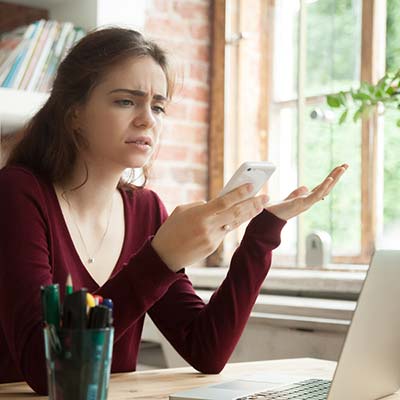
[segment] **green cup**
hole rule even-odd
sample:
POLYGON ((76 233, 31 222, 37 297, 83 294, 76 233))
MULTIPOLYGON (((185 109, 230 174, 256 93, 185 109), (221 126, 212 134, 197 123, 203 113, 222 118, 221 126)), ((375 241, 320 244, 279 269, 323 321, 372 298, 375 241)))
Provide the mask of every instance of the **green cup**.
POLYGON ((47 368, 49 400, 106 400, 107 396, 112 358, 114 328, 74 330, 57 330, 51 325, 44 328, 45 349, 47 368))

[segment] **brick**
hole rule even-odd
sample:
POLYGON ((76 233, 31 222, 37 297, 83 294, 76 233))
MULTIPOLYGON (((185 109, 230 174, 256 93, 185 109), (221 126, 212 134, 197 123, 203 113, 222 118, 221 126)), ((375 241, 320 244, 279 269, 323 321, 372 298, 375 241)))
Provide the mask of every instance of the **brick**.
POLYGON ((146 21, 145 28, 146 34, 157 37, 172 39, 177 39, 183 42, 187 36, 191 34, 190 26, 180 23, 180 21, 163 18, 158 18, 152 17, 146 21))
POLYGON ((188 158, 188 151, 187 147, 174 145, 163 144, 160 146, 160 150, 157 157, 158 160, 165 160, 182 161, 186 161, 188 158))
POLYGON ((173 9, 176 14, 186 20, 193 20, 204 19, 208 20, 210 17, 210 3, 206 2, 202 3, 185 0, 181 0, 179 1, 175 1, 173 9))
POLYGON ((205 41, 207 43, 211 42, 210 41, 210 30, 211 32, 210 24, 206 22, 207 23, 195 24, 191 24, 189 28, 190 30, 190 36, 194 39, 205 41))
POLYGON ((180 183, 186 183, 202 185, 206 186, 207 180, 207 175, 206 170, 196 168, 189 166, 185 167, 172 167, 171 172, 175 182, 180 183))
POLYGON ((208 104, 191 104, 189 108, 189 112, 188 119, 192 121, 201 122, 209 122, 209 109, 208 104))
POLYGON ((184 87, 182 92, 182 96, 186 99, 196 100, 201 102, 208 103, 210 94, 209 91, 209 87, 204 85, 193 84, 187 83, 184 87))
POLYGON ((187 198, 189 202, 195 202, 205 200, 207 201, 207 191, 204 187, 201 187, 197 188, 188 188, 187 191, 187 198))
POLYGON ((187 41, 180 45, 177 49, 177 55, 183 60, 188 60, 192 62, 195 61, 210 62, 210 48, 209 44, 205 44, 187 41))
POLYGON ((163 136, 169 142, 176 143, 180 143, 184 142, 189 143, 196 145, 201 144, 206 146, 208 139, 208 133, 209 129, 208 124, 194 125, 189 121, 187 122, 183 122, 171 124, 166 127, 164 131, 163 136))
POLYGON ((151 12, 152 16, 155 13, 167 14, 171 9, 171 1, 167 0, 152 0, 152 4, 148 7, 148 12, 151 12))
POLYGON ((209 72, 210 74, 209 68, 209 64, 203 63, 198 63, 200 62, 196 63, 190 63, 189 71, 189 75, 190 79, 204 83, 209 83, 209 72))
POLYGON ((177 102, 172 101, 168 106, 167 111, 167 113, 168 117, 173 118, 177 118, 184 119, 188 118, 189 114, 189 108, 188 104, 183 101, 177 102))
POLYGON ((203 165, 207 167, 208 159, 208 153, 207 149, 195 149, 191 151, 188 151, 187 158, 190 163, 193 163, 203 165))

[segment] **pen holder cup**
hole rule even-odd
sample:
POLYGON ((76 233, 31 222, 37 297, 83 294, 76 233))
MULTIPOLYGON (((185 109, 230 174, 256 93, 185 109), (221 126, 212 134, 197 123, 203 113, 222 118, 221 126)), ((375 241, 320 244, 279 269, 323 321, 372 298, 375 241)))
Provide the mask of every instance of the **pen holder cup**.
POLYGON ((49 400, 106 400, 107 396, 111 365, 114 332, 114 328, 75 330, 62 330, 56 331, 52 325, 44 328, 45 347, 49 396, 49 400))

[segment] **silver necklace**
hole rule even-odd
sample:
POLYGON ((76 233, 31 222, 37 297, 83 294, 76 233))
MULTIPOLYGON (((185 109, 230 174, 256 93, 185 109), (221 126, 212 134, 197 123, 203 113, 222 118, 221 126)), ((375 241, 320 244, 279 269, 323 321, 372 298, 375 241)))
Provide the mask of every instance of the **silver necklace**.
POLYGON ((71 216, 74 224, 77 230, 86 253, 87 257, 87 263, 92 265, 95 261, 95 256, 99 251, 102 245, 109 228, 112 213, 114 198, 114 194, 110 205, 110 209, 109 213, 106 227, 104 232, 101 238, 98 246, 95 252, 90 255, 85 242, 83 238, 82 234, 76 221, 74 216, 74 212, 75 212, 66 195, 66 191, 64 191, 64 195, 63 196, 67 202, 69 213, 71 216))

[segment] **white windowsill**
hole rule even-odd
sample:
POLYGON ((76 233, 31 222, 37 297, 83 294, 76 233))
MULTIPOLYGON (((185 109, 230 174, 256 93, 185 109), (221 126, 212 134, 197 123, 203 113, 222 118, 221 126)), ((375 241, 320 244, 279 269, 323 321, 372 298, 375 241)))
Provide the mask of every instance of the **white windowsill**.
MULTIPOLYGON (((286 295, 299 296, 301 295, 306 296, 310 295, 320 297, 331 297, 356 298, 360 292, 366 275, 367 267, 359 267, 359 268, 345 271, 331 270, 318 270, 294 269, 272 268, 269 272, 260 290, 264 293, 272 293, 276 294, 281 293, 286 295)), ((216 289, 222 282, 226 275, 228 269, 223 267, 219 268, 192 267, 185 270, 195 288, 204 289, 216 289)))

